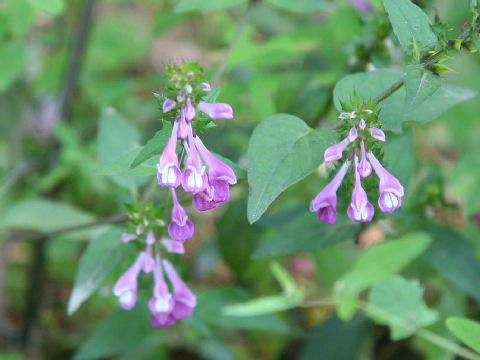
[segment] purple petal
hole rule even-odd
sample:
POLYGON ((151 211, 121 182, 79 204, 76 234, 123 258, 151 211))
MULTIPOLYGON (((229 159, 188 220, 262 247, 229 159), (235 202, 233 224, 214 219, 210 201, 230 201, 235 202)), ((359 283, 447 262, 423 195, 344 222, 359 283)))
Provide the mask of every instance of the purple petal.
POLYGON ((359 157, 355 156, 355 185, 354 189, 352 193, 352 198, 351 203, 347 211, 347 213, 351 220, 355 222, 370 222, 374 214, 374 209, 368 200, 367 194, 361 185, 360 176, 358 169, 358 158, 359 157))
POLYGON ((119 299, 120 304, 123 308, 127 310, 131 310, 135 305, 137 298, 137 289, 138 285, 137 278, 142 268, 145 254, 142 252, 137 258, 133 265, 118 279, 114 287, 113 292, 119 299))
POLYGON ((163 238, 161 241, 169 253, 183 254, 185 253, 185 249, 183 243, 178 241, 166 238, 163 238))
POLYGON ((177 103, 173 100, 167 98, 163 103, 162 109, 164 114, 170 111, 175 108, 176 104, 177 103))
POLYGON ((384 142, 386 141, 386 137, 384 132, 380 129, 375 127, 373 127, 369 129, 369 130, 372 137, 380 141, 384 142))
POLYGON ((354 141, 358 138, 358 134, 356 128, 357 127, 353 127, 349 130, 348 139, 350 143, 354 141))
POLYGON ((178 275, 172 265, 167 260, 163 260, 163 263, 165 271, 172 284, 175 302, 175 306, 172 313, 176 319, 179 319, 191 316, 195 307, 197 303, 195 295, 192 292, 178 275))
POLYGON ((177 139, 177 132, 178 124, 179 123, 175 122, 173 127, 171 136, 159 160, 157 178, 160 185, 175 188, 179 186, 181 179, 181 173, 179 167, 178 161, 178 157, 176 153, 177 139))
POLYGON ((159 255, 157 254, 153 271, 154 281, 154 285, 153 296, 149 302, 149 306, 150 310, 159 323, 164 323, 169 318, 174 307, 174 300, 169 290, 164 278, 162 268, 162 261, 159 255))
POLYGON ((222 103, 209 103, 200 101, 198 105, 199 110, 203 112, 213 119, 233 119, 234 116, 232 107, 228 104, 222 103))
POLYGON ((212 91, 211 90, 211 85, 209 83, 205 82, 203 82, 202 85, 202 90, 206 92, 212 91))
POLYGON ((351 0, 352 5, 358 12, 363 13, 367 13, 371 12, 372 8, 371 5, 368 0, 351 0))
POLYGON ((360 176, 364 178, 369 176, 370 175, 372 170, 371 166, 366 157, 366 150, 365 145, 363 139, 361 142, 361 151, 362 157, 360 162, 358 166, 358 169, 360 176))
POLYGON ((137 239, 137 235, 128 233, 123 233, 121 237, 122 238, 122 242, 126 243, 127 242, 133 241, 133 240, 137 239))
POLYGON ((195 118, 196 114, 196 113, 195 109, 193 105, 190 97, 188 97, 187 100, 187 102, 185 110, 185 117, 187 121, 191 121, 195 118))
POLYGON ((214 200, 213 198, 215 189, 209 185, 208 185, 203 192, 194 195, 193 200, 193 204, 195 208, 199 211, 205 211, 218 207, 218 205, 214 200))
POLYGON ((203 191, 207 185, 207 175, 205 172, 205 168, 202 164, 195 145, 193 138, 192 132, 190 130, 189 137, 189 145, 187 149, 188 156, 186 161, 184 173, 182 175, 182 186, 186 192, 190 192, 195 194, 203 191))
POLYGON ((145 250, 144 253, 145 254, 142 270, 145 273, 149 273, 153 270, 155 263, 154 259, 152 256, 152 247, 151 245, 147 245, 145 250))
POLYGON ((359 126, 361 130, 365 130, 367 125, 365 119, 362 118, 359 123, 359 126))
POLYGON ((232 168, 214 156, 204 145, 199 136, 196 136, 194 140, 197 147, 199 151, 209 170, 208 176, 211 183, 212 182, 217 180, 221 180, 229 183, 230 184, 236 184, 237 180, 236 176, 232 168))

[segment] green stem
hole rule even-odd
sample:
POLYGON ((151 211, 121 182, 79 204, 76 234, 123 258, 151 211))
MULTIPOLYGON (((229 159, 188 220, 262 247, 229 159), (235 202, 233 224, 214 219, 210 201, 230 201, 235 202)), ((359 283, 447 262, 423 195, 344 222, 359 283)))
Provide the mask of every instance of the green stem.
POLYGON ((215 73, 213 78, 212 85, 215 85, 218 81, 223 73, 234 49, 236 46, 245 27, 248 23, 253 7, 253 3, 250 3, 247 10, 243 16, 239 24, 235 34, 224 57, 220 63, 215 73))

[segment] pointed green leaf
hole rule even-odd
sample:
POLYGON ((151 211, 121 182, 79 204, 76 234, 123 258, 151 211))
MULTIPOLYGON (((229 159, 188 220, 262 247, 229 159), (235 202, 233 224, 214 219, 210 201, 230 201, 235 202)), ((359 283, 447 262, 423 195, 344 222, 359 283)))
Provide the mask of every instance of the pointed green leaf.
POLYGON ((248 155, 248 175, 250 190, 247 213, 249 222, 253 223, 259 219, 276 197, 290 186, 307 176, 318 166, 323 162, 323 154, 326 148, 334 143, 336 139, 336 133, 328 129, 312 129, 302 120, 295 116, 286 114, 276 114, 263 121, 254 131, 250 141, 248 155))
POLYGON ((423 299, 423 290, 418 280, 407 280, 399 276, 393 276, 373 286, 370 292, 369 297, 368 304, 391 315, 383 317, 372 316, 373 320, 379 324, 388 325, 390 328, 392 340, 399 340, 413 334, 417 328, 430 325, 438 320, 438 313, 428 308, 423 299))
POLYGON ((138 157, 141 152, 143 148, 141 147, 137 147, 125 153, 116 159, 112 162, 98 169, 94 172, 99 175, 114 176, 126 176, 124 175, 133 176, 155 176, 158 172, 156 164, 157 164, 157 160, 153 158, 146 160, 136 167, 132 169, 130 166, 134 160, 138 157))
POLYGON ((122 230, 116 228, 108 231, 102 234, 97 238, 91 241, 80 259, 79 265, 73 289, 71 293, 68 305, 68 314, 71 315, 78 309, 83 302, 89 298, 94 291, 98 289, 111 274, 120 265, 127 255, 132 249, 134 245, 127 243, 122 243, 121 238, 122 230))
POLYGON ((22 43, 16 42, 0 42, 0 93, 4 91, 10 87, 18 78, 21 74, 23 69, 26 57, 25 49, 22 43))
POLYGON ((430 21, 427 15, 416 5, 409 0, 383 0, 384 5, 387 12, 395 34, 406 53, 414 58, 418 63, 422 55, 427 51, 432 49, 437 44, 437 38, 430 26, 430 21))
POLYGON ((286 0, 267 0, 266 2, 281 9, 297 13, 310 13, 315 12, 321 10, 330 9, 332 8, 332 4, 326 1, 322 0, 298 0, 294 1, 286 0))
POLYGON ((405 98, 405 111, 407 112, 416 108, 425 101, 429 99, 440 87, 442 82, 440 77, 436 75, 416 64, 409 64, 406 69, 405 82, 406 97, 405 98))
POLYGON ((172 124, 169 122, 163 122, 163 126, 161 130, 157 131, 153 138, 151 138, 138 154, 133 161, 129 167, 133 169, 145 161, 149 159, 155 155, 161 154, 167 143, 171 135, 172 129, 172 124))
POLYGON ((449 317, 446 321, 446 325, 449 330, 458 338, 464 343, 476 351, 480 353, 480 323, 476 321, 464 318, 454 317, 449 317))
POLYGON ((30 3, 36 8, 41 11, 43 11, 49 14, 53 15, 57 15, 61 14, 64 10, 65 9, 65 5, 64 0, 29 0, 30 3))
POLYGON ((223 9, 247 3, 247 0, 181 0, 175 8, 175 12, 179 13, 189 11, 208 10, 223 9))

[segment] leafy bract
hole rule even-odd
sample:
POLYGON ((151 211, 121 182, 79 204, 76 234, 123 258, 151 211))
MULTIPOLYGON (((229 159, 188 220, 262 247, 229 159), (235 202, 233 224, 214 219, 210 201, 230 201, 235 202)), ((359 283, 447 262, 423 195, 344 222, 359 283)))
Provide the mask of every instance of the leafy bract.
POLYGON ((290 186, 307 176, 319 165, 323 162, 323 154, 326 148, 334 143, 336 136, 334 131, 327 129, 312 129, 302 120, 295 116, 286 114, 276 114, 263 121, 254 131, 250 140, 248 155, 248 175, 250 190, 247 213, 249 222, 253 223, 259 219, 276 197, 290 186))

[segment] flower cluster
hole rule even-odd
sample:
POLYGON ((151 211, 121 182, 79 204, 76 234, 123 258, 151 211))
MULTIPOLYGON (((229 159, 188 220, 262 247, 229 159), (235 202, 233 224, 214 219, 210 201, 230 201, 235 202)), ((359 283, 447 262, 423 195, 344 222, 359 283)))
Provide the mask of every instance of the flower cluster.
POLYGON ((369 176, 373 168, 379 179, 379 195, 378 203, 381 210, 386 213, 392 212, 401 207, 404 194, 404 189, 398 180, 386 170, 366 145, 372 141, 386 142, 386 135, 380 128, 373 126, 368 126, 366 118, 373 114, 373 110, 367 109, 343 112, 338 117, 352 125, 348 130, 347 136, 340 142, 326 149, 324 153, 324 162, 330 162, 342 159, 346 148, 352 145, 352 152, 331 181, 312 201, 309 209, 318 213, 318 220, 331 224, 335 223, 337 215, 336 211, 337 205, 337 191, 346 175, 352 163, 355 180, 350 203, 347 213, 351 220, 355 222, 370 222, 374 214, 374 207, 369 201, 365 190, 362 186, 361 179, 369 176))
POLYGON ((133 231, 123 234, 123 242, 135 240, 144 241, 145 246, 133 264, 118 280, 114 288, 114 292, 123 308, 130 310, 135 305, 137 298, 137 279, 141 272, 148 273, 153 272, 154 282, 153 296, 148 303, 152 314, 152 324, 157 327, 171 326, 178 320, 191 316, 196 305, 196 297, 179 276, 167 258, 171 253, 184 254, 184 242, 194 236, 194 225, 178 200, 176 189, 181 186, 186 192, 193 194, 193 206, 201 212, 217 207, 219 203, 227 201, 230 197, 229 186, 236 183, 237 179, 233 170, 209 151, 198 135, 196 129, 202 130, 211 126, 212 119, 233 119, 233 111, 230 105, 204 101, 204 97, 212 92, 211 86, 203 80, 203 72, 197 64, 169 65, 166 70, 169 83, 167 94, 161 101, 164 118, 173 120, 172 132, 159 160, 157 177, 159 185, 170 188, 172 198, 171 221, 165 229, 165 224, 155 216, 149 218, 144 214, 152 209, 133 212, 132 222, 138 224, 133 231), (184 149, 177 152, 179 146, 184 149), (166 237, 167 232, 170 238, 166 237))
POLYGON ((153 272, 154 282, 153 295, 149 302, 149 307, 152 313, 151 323, 156 327, 164 327, 173 325, 178 320, 191 316, 196 305, 196 297, 179 276, 171 263, 167 259, 161 248, 167 253, 184 254, 184 247, 182 243, 165 237, 156 237, 153 230, 148 230, 142 225, 138 225, 135 233, 123 233, 122 242, 127 242, 145 239, 145 246, 129 269, 117 280, 113 292, 118 297, 120 305, 126 310, 130 310, 135 306, 137 299, 138 277, 141 272, 148 274, 153 272), (165 279, 164 272, 172 287, 171 291, 165 279))

